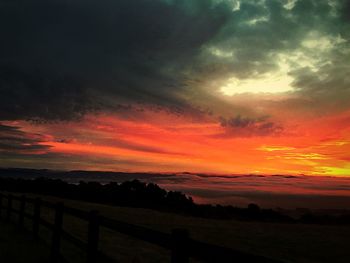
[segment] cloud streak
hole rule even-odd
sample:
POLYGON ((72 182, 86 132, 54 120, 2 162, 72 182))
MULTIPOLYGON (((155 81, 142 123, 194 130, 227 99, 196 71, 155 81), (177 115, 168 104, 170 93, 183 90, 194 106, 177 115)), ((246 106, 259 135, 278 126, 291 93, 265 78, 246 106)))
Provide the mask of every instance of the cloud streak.
POLYGON ((21 131, 19 127, 4 125, 0 124, 0 150, 1 154, 11 153, 26 154, 30 155, 33 154, 39 154, 45 152, 49 150, 50 146, 46 145, 47 139, 45 136, 38 134, 28 133, 21 131))
POLYGON ((220 119, 220 123, 222 127, 226 129, 226 136, 240 137, 261 136, 275 136, 280 134, 284 129, 279 125, 274 123, 267 120, 267 117, 257 118, 253 118, 243 117, 239 115, 235 117, 227 119, 222 117, 220 119))

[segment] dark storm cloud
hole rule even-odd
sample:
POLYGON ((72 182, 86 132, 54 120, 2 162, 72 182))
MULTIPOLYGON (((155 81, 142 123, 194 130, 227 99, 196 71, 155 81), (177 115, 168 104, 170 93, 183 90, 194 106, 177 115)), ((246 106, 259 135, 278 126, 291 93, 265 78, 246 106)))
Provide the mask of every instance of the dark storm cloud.
MULTIPOLYGON (((214 78, 218 79, 234 77, 240 80, 251 79, 257 79, 267 73, 281 72, 286 77, 292 77, 293 81, 291 85, 294 89, 293 94, 305 98, 312 98, 311 103, 318 102, 317 110, 323 111, 327 105, 332 105, 337 102, 337 107, 348 107, 347 101, 350 97, 350 80, 347 76, 350 71, 349 61, 350 57, 349 47, 350 33, 350 25, 346 20, 349 8, 348 1, 316 1, 308 0, 298 1, 287 7, 283 5, 288 1, 241 1, 239 10, 235 11, 218 35, 207 46, 207 56, 202 59, 208 62, 200 67, 204 73, 203 77, 209 80, 214 78), (288 70, 281 68, 288 66, 288 70), (203 68, 205 64, 207 69, 203 68)), ((307 101, 305 101, 304 109, 311 108, 307 101)))
POLYGON ((228 118, 220 117, 220 123, 223 128, 225 128, 225 133, 218 136, 229 137, 240 137, 261 136, 265 136, 278 135, 283 131, 283 127, 273 122, 269 121, 267 117, 256 118, 244 117, 237 115, 236 117, 228 118))
POLYGON ((35 119, 39 118, 47 120, 63 120, 77 118, 89 111, 96 109, 98 105, 90 98, 80 82, 74 78, 53 76, 42 74, 38 72, 32 73, 21 71, 15 68, 7 67, 0 67, 0 120, 13 119, 35 119))
POLYGON ((343 1, 343 6, 341 14, 342 14, 343 18, 346 22, 350 22, 350 1, 346 0, 343 1))
POLYGON ((185 87, 183 74, 202 45, 212 38, 226 21, 230 10, 226 4, 214 4, 208 0, 175 1, 147 0, 128 1, 123 0, 84 1, 80 0, 68 1, 19 0, 15 1, 0 1, 0 29, 2 34, 0 64, 1 119, 40 118, 49 120, 72 119, 97 108, 113 106, 117 103, 127 101, 183 108, 189 107, 186 101, 179 100, 178 95, 185 87))
POLYGON ((289 62, 296 94, 317 99, 324 105, 329 97, 344 106, 350 95, 349 86, 350 80, 345 77, 348 72, 350 29, 348 21, 349 1, 323 1, 303 0, 287 6, 287 1, 269 0, 265 1, 255 0, 238 1, 230 0, 94 0, 49 0, 0 0, 0 29, 2 40, 0 44, 0 119, 29 119, 64 120, 78 118, 90 111, 116 109, 124 105, 139 104, 154 108, 164 108, 173 112, 196 112, 199 107, 215 112, 217 101, 211 94, 221 87, 207 87, 207 81, 214 80, 224 81, 231 77, 241 79, 254 78, 280 69, 281 55, 285 58, 295 58, 289 62), (325 37, 332 39, 341 38, 341 43, 329 43, 334 46, 328 50, 304 48, 302 41, 310 37, 310 32, 317 32, 314 41, 325 37), (301 52, 314 67, 297 58, 301 52))
POLYGON ((255 119, 246 117, 243 117, 239 115, 236 115, 238 116, 228 119, 222 118, 220 119, 222 127, 241 128, 245 128, 256 125, 258 123, 260 123, 265 122, 266 118, 259 118, 255 119))
POLYGON ((336 19, 331 17, 331 7, 327 1, 313 1, 309 0, 297 1, 295 5, 291 10, 287 9, 283 6, 284 1, 242 1, 239 10, 235 11, 221 31, 219 35, 211 42, 216 47, 228 52, 233 51, 234 57, 229 61, 225 61, 232 63, 229 69, 239 77, 250 77, 255 74, 265 72, 279 66, 275 64, 275 56, 280 52, 286 52, 300 47, 300 42, 311 30, 319 30, 325 33, 338 33, 338 25, 336 19))
POLYGON ((10 153, 23 155, 24 154, 35 154, 39 152, 47 151, 50 147, 43 144, 46 140, 45 136, 38 134, 31 133, 27 133, 22 131, 17 127, 12 126, 4 125, 0 123, 0 152, 2 157, 10 153))

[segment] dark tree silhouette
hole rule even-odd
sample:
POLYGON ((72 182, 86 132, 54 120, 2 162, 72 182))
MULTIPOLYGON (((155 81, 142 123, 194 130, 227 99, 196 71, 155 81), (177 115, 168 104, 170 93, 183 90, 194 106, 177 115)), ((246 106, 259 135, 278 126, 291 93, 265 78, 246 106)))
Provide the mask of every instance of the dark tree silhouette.
POLYGON ((118 206, 138 207, 155 209, 157 210, 207 218, 224 219, 253 220, 273 222, 284 222, 291 223, 296 222, 326 224, 350 224, 350 215, 342 215, 337 217, 331 216, 320 216, 309 213, 305 214, 297 221, 281 213, 271 209, 262 209, 256 204, 249 204, 247 208, 242 208, 230 206, 203 204, 196 204, 191 197, 177 191, 167 191, 161 188, 157 184, 151 183, 146 183, 138 180, 126 181, 121 183, 111 182, 106 184, 102 184, 98 182, 86 182, 82 181, 77 184, 73 184, 57 179, 51 179, 44 177, 29 180, 20 178, 4 177, 0 177, 0 191, 10 191, 20 193, 34 193, 84 201, 100 203, 118 206))

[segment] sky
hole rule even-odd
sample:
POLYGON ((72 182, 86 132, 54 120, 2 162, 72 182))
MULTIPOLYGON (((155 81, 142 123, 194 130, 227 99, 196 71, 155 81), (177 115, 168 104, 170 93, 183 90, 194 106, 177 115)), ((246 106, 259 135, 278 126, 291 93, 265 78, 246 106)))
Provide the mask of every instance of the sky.
POLYGON ((293 175, 342 177, 350 175, 350 3, 345 0, 244 0, 18 0, 0 0, 0 167, 46 168, 64 170, 92 170, 138 172, 185 172, 215 174, 293 175))

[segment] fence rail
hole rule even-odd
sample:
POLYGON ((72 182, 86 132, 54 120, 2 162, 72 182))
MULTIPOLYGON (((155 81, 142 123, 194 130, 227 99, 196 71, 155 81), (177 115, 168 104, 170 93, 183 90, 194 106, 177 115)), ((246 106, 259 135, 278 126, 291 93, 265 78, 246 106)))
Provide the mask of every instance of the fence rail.
POLYGON ((95 209, 88 212, 75 208, 66 206, 61 202, 57 203, 53 203, 37 198, 30 198, 23 195, 19 196, 17 195, 0 193, 0 218, 10 222, 13 213, 18 215, 18 224, 20 228, 24 228, 24 218, 32 219, 32 231, 34 236, 38 236, 40 225, 52 231, 51 250, 50 258, 51 262, 57 262, 62 258, 61 251, 61 240, 62 238, 73 244, 79 248, 86 250, 86 263, 98 263, 100 258, 109 258, 99 251, 99 228, 103 227, 164 248, 170 250, 171 254, 170 263, 188 263, 191 257, 204 262, 233 262, 238 263, 242 262, 277 263, 281 263, 281 261, 271 259, 260 256, 250 254, 233 249, 209 244, 192 239, 186 229, 173 229, 171 234, 165 233, 144 227, 131 224, 102 216, 95 209), (85 242, 67 232, 63 228, 63 222, 64 214, 79 218, 88 222, 87 233, 87 241, 85 242), (41 213, 42 207, 52 209, 55 211, 53 224, 47 221, 41 217, 41 213), (33 204, 33 214, 27 213, 26 210, 27 204, 33 204), (14 201, 19 202, 19 209, 14 209, 13 204, 14 201), (7 202, 3 203, 6 198, 7 202))

